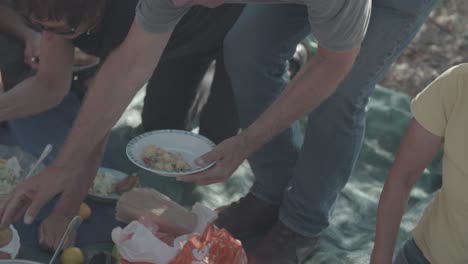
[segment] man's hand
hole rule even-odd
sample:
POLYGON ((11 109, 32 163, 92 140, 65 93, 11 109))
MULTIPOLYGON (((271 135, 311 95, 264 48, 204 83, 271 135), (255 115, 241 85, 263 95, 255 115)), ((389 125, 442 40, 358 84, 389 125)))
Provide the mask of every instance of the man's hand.
MULTIPOLYGON (((39 228, 38 236, 38 240, 40 247, 44 250, 53 252, 57 247, 70 222, 71 222, 74 216, 70 216, 54 212, 46 218, 41 224, 39 228)), ((65 245, 65 248, 72 246, 75 243, 76 233, 71 234, 65 245)))
POLYGON ((58 194, 62 192, 65 184, 65 177, 60 177, 61 173, 61 170, 55 166, 51 165, 39 174, 17 185, 14 191, 11 192, 0 204, 0 228, 5 228, 16 221, 20 220, 24 214, 24 222, 27 224, 31 224, 37 215, 41 207, 58 194))
POLYGON ((358 48, 345 52, 336 52, 319 47, 317 53, 295 77, 273 103, 255 122, 245 129, 242 133, 223 142, 213 150, 202 157, 200 164, 207 164, 216 160, 216 166, 206 171, 176 178, 180 181, 194 182, 200 184, 208 184, 226 181, 244 160, 252 153, 268 142, 275 136, 280 133, 296 120, 315 109, 324 100, 334 92, 338 84, 347 74, 351 68, 359 52, 358 48))
POLYGON ((199 158, 196 163, 201 166, 209 164, 212 162, 216 162, 213 167, 205 171, 185 176, 181 176, 176 179, 179 181, 190 182, 194 182, 198 184, 205 185, 227 181, 246 158, 250 155, 252 151, 249 144, 243 134, 239 134, 222 142, 211 151, 199 158))

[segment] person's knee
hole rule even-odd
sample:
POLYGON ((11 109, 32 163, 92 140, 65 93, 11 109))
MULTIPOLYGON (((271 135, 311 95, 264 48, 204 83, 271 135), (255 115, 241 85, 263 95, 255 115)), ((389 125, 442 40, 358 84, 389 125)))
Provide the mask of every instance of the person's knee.
POLYGON ((356 94, 339 93, 335 93, 325 101, 315 110, 309 115, 309 119, 314 120, 314 123, 321 123, 320 127, 332 129, 338 125, 352 126, 363 125, 365 118, 366 106, 368 101, 367 97, 356 94))

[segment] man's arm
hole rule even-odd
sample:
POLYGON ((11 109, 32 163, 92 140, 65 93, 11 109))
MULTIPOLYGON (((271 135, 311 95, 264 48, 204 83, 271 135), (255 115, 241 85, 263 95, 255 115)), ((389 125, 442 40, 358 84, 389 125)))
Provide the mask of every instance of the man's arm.
MULTIPOLYGON (((94 173, 83 181, 80 173, 69 173, 79 171, 81 166, 89 166, 90 162, 100 160, 101 155, 92 156, 94 150, 99 149, 100 143, 104 142, 106 135, 120 116, 134 95, 147 80, 155 68, 169 38, 171 33, 151 34, 145 32, 134 22, 129 33, 121 46, 110 55, 95 78, 93 84, 89 87, 85 101, 70 134, 57 159, 37 176, 33 177, 16 188, 4 201, 0 201, 0 227, 8 226, 18 214, 26 212, 24 217, 25 223, 31 224, 42 206, 59 193, 63 192, 60 204, 67 208, 72 201, 68 201, 71 196, 84 196, 91 185, 94 173), (83 183, 77 185, 77 181, 83 183)), ((62 207, 58 204, 56 212, 62 211, 62 207)))
POLYGON ((178 177, 180 181, 196 182, 200 184, 208 184, 226 181, 243 161, 247 157, 284 130, 292 123, 316 108, 328 97, 333 94, 338 85, 350 71, 359 52, 359 48, 344 52, 337 52, 319 47, 317 53, 296 76, 267 110, 251 125, 238 135, 223 142, 213 150, 201 157, 197 162, 201 165, 216 161, 216 166, 209 170, 200 173, 178 177))
POLYGON ((37 74, 23 81, 11 89, 7 92, 0 95, 0 121, 5 121, 23 117, 42 112, 55 106, 62 101, 63 97, 68 93, 71 81, 71 77, 73 58, 73 47, 70 41, 58 36, 44 32, 41 41, 41 62, 37 70, 37 74))
POLYGON ((311 59, 274 102, 252 125, 245 130, 242 134, 248 143, 252 148, 257 149, 287 128, 293 122, 316 108, 328 97, 334 93, 338 85, 345 77, 351 69, 354 62, 359 52, 359 49, 345 52, 336 52, 319 47, 316 55, 311 59))
POLYGON ((145 32, 134 22, 124 42, 107 59, 96 76, 92 85, 88 90, 86 98, 81 110, 65 144, 62 148, 56 163, 66 166, 71 165, 69 161, 78 158, 85 157, 107 133, 118 120, 135 94, 146 82, 153 72, 166 45, 171 33, 170 32, 157 34, 153 34, 145 32))

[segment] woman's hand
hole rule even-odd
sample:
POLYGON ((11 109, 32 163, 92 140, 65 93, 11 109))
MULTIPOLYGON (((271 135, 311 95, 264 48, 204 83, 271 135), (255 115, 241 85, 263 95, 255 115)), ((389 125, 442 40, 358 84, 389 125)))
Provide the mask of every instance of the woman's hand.
POLYGON ((25 49, 24 47, 24 63, 28 65, 33 69, 37 69, 39 63, 40 45, 41 39, 41 35, 38 33, 31 30, 29 30, 23 37, 25 49))

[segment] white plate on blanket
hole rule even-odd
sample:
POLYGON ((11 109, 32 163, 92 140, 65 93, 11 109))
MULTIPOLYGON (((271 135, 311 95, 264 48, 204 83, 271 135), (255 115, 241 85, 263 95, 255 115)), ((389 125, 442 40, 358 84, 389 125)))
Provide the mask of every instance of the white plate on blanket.
POLYGON ((126 150, 128 158, 136 165, 146 170, 163 176, 174 177, 191 174, 203 171, 213 166, 216 162, 213 162, 205 166, 199 166, 194 163, 194 160, 212 150, 216 146, 213 142, 205 137, 192 132, 180 130, 159 130, 145 133, 136 137, 129 142, 126 150), (183 158, 191 167, 189 170, 177 172, 173 172, 155 169, 146 165, 142 158, 143 150, 150 145, 154 145, 172 153, 179 153, 183 158))

